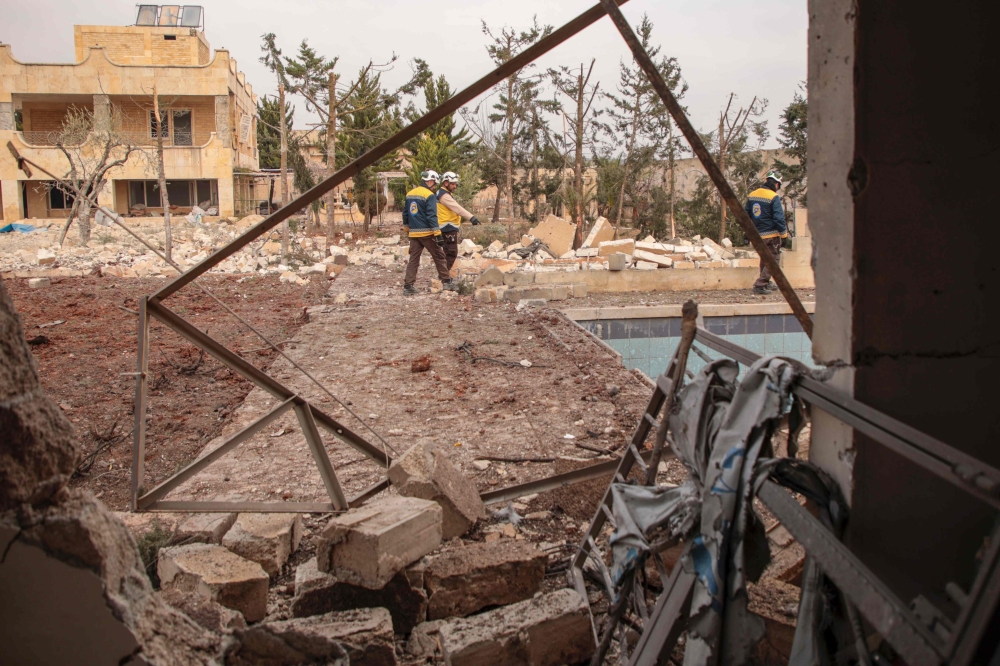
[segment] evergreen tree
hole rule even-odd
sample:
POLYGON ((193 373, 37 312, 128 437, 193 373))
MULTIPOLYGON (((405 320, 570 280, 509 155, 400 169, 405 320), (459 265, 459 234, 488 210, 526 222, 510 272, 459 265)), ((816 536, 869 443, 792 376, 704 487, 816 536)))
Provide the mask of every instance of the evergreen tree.
POLYGON ((787 196, 805 206, 807 205, 807 116, 808 102, 804 96, 796 92, 791 103, 783 111, 777 139, 779 143, 789 156, 796 159, 797 163, 787 163, 775 158, 774 167, 784 176, 783 188, 787 196))

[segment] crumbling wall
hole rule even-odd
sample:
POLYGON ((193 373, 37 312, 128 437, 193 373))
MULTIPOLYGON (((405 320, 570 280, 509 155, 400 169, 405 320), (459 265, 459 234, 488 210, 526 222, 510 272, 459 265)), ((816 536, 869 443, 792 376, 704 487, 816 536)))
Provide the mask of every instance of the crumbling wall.
POLYGON ((4 664, 72 663, 77 664, 215 664, 220 639, 168 605, 155 594, 128 529, 88 492, 68 490, 67 485, 79 455, 72 426, 41 389, 34 360, 25 341, 21 322, 2 280, 0 280, 0 559, 0 637, 4 664))

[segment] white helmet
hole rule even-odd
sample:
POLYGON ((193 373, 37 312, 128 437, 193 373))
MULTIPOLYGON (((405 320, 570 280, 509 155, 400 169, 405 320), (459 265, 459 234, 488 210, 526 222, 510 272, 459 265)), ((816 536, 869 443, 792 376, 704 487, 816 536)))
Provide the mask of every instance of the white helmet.
POLYGON ((420 174, 421 181, 429 181, 440 182, 440 176, 436 171, 432 170, 425 170, 420 174))
POLYGON ((455 172, 449 171, 444 173, 442 177, 442 184, 452 182, 457 184, 459 181, 459 176, 455 172))
POLYGON ((782 185, 782 176, 778 171, 772 170, 766 174, 766 179, 776 181, 779 187, 782 185))

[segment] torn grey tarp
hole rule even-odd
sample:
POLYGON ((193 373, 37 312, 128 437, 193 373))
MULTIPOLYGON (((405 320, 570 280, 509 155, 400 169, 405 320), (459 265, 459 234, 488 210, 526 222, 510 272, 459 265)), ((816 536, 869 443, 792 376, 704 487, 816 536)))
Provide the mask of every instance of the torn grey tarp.
POLYGON ((697 576, 692 598, 685 655, 686 666, 720 663, 731 664, 745 663, 764 630, 762 621, 747 610, 746 584, 760 576, 769 559, 766 535, 751 507, 757 458, 771 456, 770 437, 780 417, 799 405, 790 394, 793 381, 807 369, 797 362, 772 356, 762 358, 747 369, 744 380, 737 385, 738 365, 727 358, 709 363, 679 392, 677 410, 670 416, 671 446, 688 471, 688 478, 680 487, 663 489, 616 483, 611 486, 616 528, 611 538, 614 559, 612 577, 617 586, 631 567, 645 561, 653 541, 662 542, 683 538, 691 543, 690 557, 681 563, 697 576))

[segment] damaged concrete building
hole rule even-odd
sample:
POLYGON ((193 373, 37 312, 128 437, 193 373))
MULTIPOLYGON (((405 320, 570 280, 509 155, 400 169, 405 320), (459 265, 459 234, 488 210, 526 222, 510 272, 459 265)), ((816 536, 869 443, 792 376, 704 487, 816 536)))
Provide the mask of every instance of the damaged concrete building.
MULTIPOLYGON (((74 26, 75 64, 23 63, 16 58, 16 45, 0 44, 0 144, 11 142, 19 153, 57 174, 65 172, 68 166, 56 143, 70 108, 115 118, 130 142, 148 149, 149 156, 138 153, 124 166, 109 173, 109 183, 97 201, 124 215, 162 213, 153 154, 158 130, 164 138, 164 167, 171 207, 184 214, 201 203, 218 209, 220 216, 236 215, 239 198, 253 199, 239 172, 258 170, 256 123, 257 96, 227 50, 212 51, 205 35, 202 8, 169 6, 158 12, 156 5, 143 5, 135 26, 74 26), (155 87, 165 110, 161 110, 162 124, 154 117, 152 95, 155 87)), ((70 198, 44 181, 24 175, 7 149, 0 156, 0 207, 4 221, 66 217, 72 207, 70 198)))

